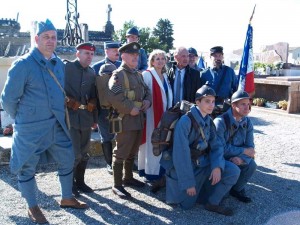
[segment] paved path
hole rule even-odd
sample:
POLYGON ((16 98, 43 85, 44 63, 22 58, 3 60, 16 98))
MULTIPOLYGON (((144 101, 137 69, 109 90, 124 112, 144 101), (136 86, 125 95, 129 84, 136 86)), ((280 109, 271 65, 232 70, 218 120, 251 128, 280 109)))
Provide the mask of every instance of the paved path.
MULTIPOLYGON (((233 207, 235 214, 231 218, 205 211, 202 205, 197 205, 191 210, 185 211, 177 207, 172 207, 164 203, 165 194, 161 191, 155 195, 151 193, 148 184, 145 188, 136 190, 129 188, 128 189, 135 199, 131 201, 122 200, 113 195, 111 191, 112 177, 106 173, 103 157, 95 157, 90 161, 87 173, 87 183, 96 190, 93 194, 83 195, 81 199, 88 202, 91 208, 84 211, 60 209, 57 203, 59 199, 59 187, 54 166, 40 167, 39 172, 36 176, 39 188, 38 197, 41 207, 51 224, 162 224, 174 224, 247 225, 258 225, 262 224, 275 225, 300 225, 300 156, 299 152, 300 140, 300 116, 284 114, 258 108, 253 108, 251 115, 255 127, 256 161, 259 167, 253 178, 247 187, 247 192, 253 199, 253 203, 247 204, 241 203, 230 197, 224 200, 222 204, 233 207)), ((16 177, 10 174, 7 166, 0 166, 0 224, 30 224, 26 212, 26 206, 17 189, 16 177)))

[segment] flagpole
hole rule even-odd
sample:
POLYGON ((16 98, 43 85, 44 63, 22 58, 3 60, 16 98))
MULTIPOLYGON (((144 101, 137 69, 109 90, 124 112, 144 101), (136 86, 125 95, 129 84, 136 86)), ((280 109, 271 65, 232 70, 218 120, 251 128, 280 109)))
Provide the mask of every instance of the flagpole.
POLYGON ((255 12, 256 5, 255 3, 255 6, 254 6, 252 14, 249 21, 249 24, 251 24, 252 19, 255 12))

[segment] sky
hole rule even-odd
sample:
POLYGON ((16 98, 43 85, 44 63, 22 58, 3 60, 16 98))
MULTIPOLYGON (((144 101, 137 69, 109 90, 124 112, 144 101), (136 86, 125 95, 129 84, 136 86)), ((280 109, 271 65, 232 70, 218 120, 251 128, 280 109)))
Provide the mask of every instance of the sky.
MULTIPOLYGON (((300 0, 186 0, 182 1, 158 0, 77 0, 77 4, 79 15, 79 23, 87 23, 90 30, 102 31, 107 21, 107 7, 110 3, 112 8, 111 17, 111 21, 114 26, 115 30, 122 29, 124 22, 133 21, 136 26, 154 28, 160 18, 170 20, 173 25, 174 35, 174 46, 194 47, 200 52, 208 52, 211 47, 218 45, 224 46, 224 52, 230 53, 234 50, 243 48, 246 36, 247 27, 255 4, 256 6, 255 13, 251 23, 254 31, 253 36, 253 44, 254 52, 259 52, 262 46, 272 44, 279 42, 288 42, 290 47, 300 47, 300 0)), ((19 21, 21 25, 21 31, 30 31, 31 21, 39 21, 48 18, 52 21, 56 28, 63 29, 66 24, 65 17, 67 5, 67 0, 32 0, 28 1, 24 0, 0 0, 0 18, 16 18, 19 11, 19 21)))

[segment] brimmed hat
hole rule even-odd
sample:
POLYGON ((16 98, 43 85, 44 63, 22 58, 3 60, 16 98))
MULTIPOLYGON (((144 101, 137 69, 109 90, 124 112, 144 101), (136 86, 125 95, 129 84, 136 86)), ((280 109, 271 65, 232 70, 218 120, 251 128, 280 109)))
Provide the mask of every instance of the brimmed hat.
POLYGON ((115 48, 119 48, 120 47, 120 43, 119 42, 107 41, 108 42, 104 42, 104 49, 115 48))
POLYGON ((139 53, 140 45, 140 44, 136 42, 132 42, 127 44, 126 44, 119 48, 118 51, 121 53, 139 53))
POLYGON ((191 54, 196 55, 194 56, 198 57, 197 50, 194 48, 190 47, 188 50, 188 53, 191 54))
POLYGON ((211 55, 215 53, 222 53, 223 55, 223 47, 221 46, 216 46, 210 49, 210 55, 211 55))

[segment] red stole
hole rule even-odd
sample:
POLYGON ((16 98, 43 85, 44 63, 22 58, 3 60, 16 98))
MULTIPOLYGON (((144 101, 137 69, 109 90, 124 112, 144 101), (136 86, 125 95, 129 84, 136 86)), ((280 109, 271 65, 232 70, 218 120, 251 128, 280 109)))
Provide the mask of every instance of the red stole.
MULTIPOLYGON (((154 118, 154 128, 156 128, 161 119, 162 115, 164 111, 163 106, 162 96, 160 87, 154 76, 151 72, 150 70, 145 70, 151 73, 152 77, 152 103, 154 118)), ((141 144, 142 144, 146 143, 146 119, 145 121, 143 131, 142 140, 141 144)))

